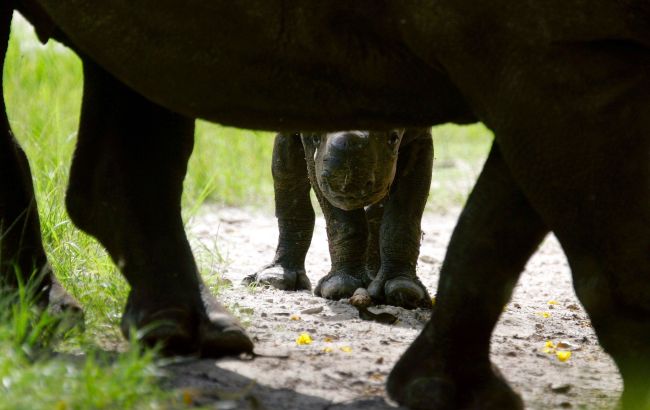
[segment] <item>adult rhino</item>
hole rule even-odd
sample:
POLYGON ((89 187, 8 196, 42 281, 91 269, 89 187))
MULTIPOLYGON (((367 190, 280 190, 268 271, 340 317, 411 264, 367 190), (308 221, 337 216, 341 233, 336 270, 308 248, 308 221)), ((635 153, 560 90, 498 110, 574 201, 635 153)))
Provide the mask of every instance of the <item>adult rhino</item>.
MULTIPOLYGON (((199 117, 232 125, 271 129, 370 129, 481 121, 495 132, 495 143, 455 229, 441 273, 434 316, 394 368, 386 384, 391 397, 413 408, 522 408, 521 400, 491 366, 489 355, 490 334, 528 258, 550 230, 559 238, 571 265, 576 292, 588 312, 602 344, 615 360, 624 379, 623 408, 650 409, 650 7, 643 0, 553 0, 534 2, 448 0, 322 1, 197 1, 141 0, 135 6, 125 1, 58 0, 6 1, 2 1, 2 41, 6 43, 11 8, 16 7, 38 26, 41 37, 55 36, 81 53, 86 77, 80 133, 67 200, 72 220, 104 243, 133 288, 125 317, 137 325, 159 317, 173 322, 158 338, 196 342, 195 347, 216 355, 228 346, 250 349, 237 325, 216 324, 200 297, 200 281, 178 217, 181 182, 192 141, 192 118, 199 117), (239 335, 222 345, 220 338, 226 333, 239 335)), ((26 162, 7 131, 7 119, 3 116, 0 209, 3 228, 24 226, 22 243, 11 230, 2 243, 2 255, 25 267, 44 265, 26 162)))

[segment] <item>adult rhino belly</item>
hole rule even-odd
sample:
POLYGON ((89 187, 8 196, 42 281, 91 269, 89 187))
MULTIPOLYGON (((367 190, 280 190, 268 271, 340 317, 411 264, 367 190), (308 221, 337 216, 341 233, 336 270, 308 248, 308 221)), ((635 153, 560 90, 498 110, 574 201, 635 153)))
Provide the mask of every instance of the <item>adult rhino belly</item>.
MULTIPOLYGON (((233 125, 271 129, 300 128, 359 128, 392 124, 421 125, 432 122, 431 107, 435 102, 435 86, 427 87, 426 69, 410 68, 407 75, 393 62, 400 61, 410 67, 408 55, 398 55, 401 51, 377 50, 377 59, 367 53, 359 56, 359 61, 350 61, 337 55, 337 44, 325 51, 313 42, 320 34, 310 32, 300 37, 282 9, 283 2, 270 0, 243 3, 226 1, 119 0, 37 0, 65 34, 72 46, 91 58, 121 81, 156 103, 183 114, 233 125)), ((299 30, 312 26, 303 21, 299 30)), ((348 47, 341 41, 341 49, 348 47)), ((385 42, 376 42, 381 48, 385 42)))

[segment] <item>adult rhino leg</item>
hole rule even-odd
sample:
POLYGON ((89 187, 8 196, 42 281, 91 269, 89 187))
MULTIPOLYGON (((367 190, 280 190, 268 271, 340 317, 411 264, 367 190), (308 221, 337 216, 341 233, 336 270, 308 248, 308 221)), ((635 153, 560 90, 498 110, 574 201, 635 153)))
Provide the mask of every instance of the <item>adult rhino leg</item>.
POLYGON ((199 276, 184 230, 180 210, 182 184, 193 143, 194 122, 154 104, 127 88, 91 62, 84 59, 84 91, 78 141, 72 167, 66 202, 71 219, 82 229, 97 238, 106 249, 127 280, 131 288, 122 321, 122 331, 126 335, 133 327, 144 330, 143 341, 149 345, 161 343, 166 354, 196 354, 212 357, 252 351, 252 344, 240 325, 211 295, 199 276))
POLYGON ((426 135, 411 142, 400 149, 394 184, 386 201, 380 231, 380 255, 381 264, 376 276, 367 289, 373 299, 378 302, 408 308, 432 308, 431 298, 425 287, 416 275, 416 267, 421 241, 421 220, 430 189, 433 155, 433 144, 428 130, 426 135))
POLYGON ((326 227, 331 264, 330 272, 319 280, 314 292, 318 296, 336 300, 352 296, 355 290, 364 286, 364 280, 366 276, 366 255, 368 232, 365 211, 361 209, 349 211, 342 210, 331 205, 323 195, 316 180, 314 159, 315 149, 310 140, 312 136, 303 136, 303 141, 311 184, 323 212, 326 223, 326 227))
POLYGON ((491 364, 489 358, 490 337, 496 323, 526 262, 548 231, 538 214, 534 211, 513 179, 502 158, 499 148, 495 143, 474 189, 460 217, 452 237, 442 269, 432 318, 413 343, 402 356, 390 374, 387 384, 387 389, 391 397, 413 409, 518 409, 523 407, 521 400, 510 388, 491 364))
POLYGON ((309 193, 311 188, 308 176, 304 150, 299 133, 280 133, 275 137, 272 161, 272 173, 274 185, 275 212, 278 222, 279 234, 278 243, 273 261, 258 272, 245 278, 244 284, 258 283, 272 286, 282 290, 311 290, 311 284, 305 270, 305 258, 311 243, 315 220, 315 216, 309 193))
MULTIPOLYGON (((594 203, 589 205, 594 211, 587 211, 594 219, 584 216, 558 230, 557 235, 568 257, 572 270, 575 292, 589 315, 601 345, 612 357, 620 370, 624 383, 624 390, 621 400, 623 410, 641 409, 650 410, 650 173, 648 169, 648 155, 650 148, 646 143, 644 164, 641 157, 633 152, 622 162, 615 161, 621 168, 634 169, 634 179, 622 178, 620 183, 612 184, 604 203, 594 203), (629 161, 635 165, 622 165, 629 161), (635 185, 632 193, 629 185, 635 185)), ((636 147, 631 149, 644 151, 644 148, 636 147)), ((583 209, 584 203, 577 206, 583 209)))
POLYGON ((533 137, 524 151, 508 157, 510 165, 531 200, 557 236, 569 260, 576 293, 589 315, 601 345, 612 356, 622 375, 624 390, 621 401, 623 409, 650 409, 650 110, 646 81, 631 88, 624 101, 609 104, 602 115, 590 117, 590 122, 581 124, 579 129, 571 129, 572 123, 552 142, 533 137), (535 176, 527 172, 526 166, 535 160, 539 167, 535 176), (561 146, 562 151, 547 148, 561 146))
MULTIPOLYGON (((66 311, 81 315, 81 308, 78 302, 64 290, 55 277, 49 264, 42 243, 40 225, 29 165, 26 155, 13 136, 7 116, 3 93, 0 103, 0 273, 0 285, 16 288, 19 283, 28 283, 36 292, 36 300, 43 307, 48 306, 52 312, 66 311)), ((0 67, 4 67, 5 55, 7 50, 13 9, 10 1, 4 1, 0 7, 0 67)))

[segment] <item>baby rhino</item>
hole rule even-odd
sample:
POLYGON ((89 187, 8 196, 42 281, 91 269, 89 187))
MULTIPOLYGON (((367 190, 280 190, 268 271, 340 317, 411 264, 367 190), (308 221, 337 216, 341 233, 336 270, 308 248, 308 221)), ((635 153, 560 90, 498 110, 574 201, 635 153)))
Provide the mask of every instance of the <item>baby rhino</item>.
POLYGON ((311 290, 311 284, 305 272, 305 257, 311 242, 315 218, 309 195, 310 188, 314 189, 326 221, 332 270, 316 285, 315 294, 330 299, 349 298, 357 288, 366 287, 375 302, 410 308, 430 308, 432 303, 428 292, 415 274, 421 236, 421 219, 429 191, 432 170, 433 146, 430 128, 417 129, 397 129, 386 131, 352 131, 318 134, 277 134, 274 145, 272 171, 274 182, 276 214, 279 226, 279 240, 274 261, 258 272, 247 277, 244 282, 265 284, 286 290, 311 290))

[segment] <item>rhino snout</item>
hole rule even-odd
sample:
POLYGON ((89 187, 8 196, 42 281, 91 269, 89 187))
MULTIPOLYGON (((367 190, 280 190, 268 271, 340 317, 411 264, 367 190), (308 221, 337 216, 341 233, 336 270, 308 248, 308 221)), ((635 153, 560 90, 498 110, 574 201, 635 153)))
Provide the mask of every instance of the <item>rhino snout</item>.
POLYGON ((332 191, 339 193, 348 193, 357 194, 360 196, 365 196, 373 191, 375 183, 375 178, 373 174, 364 175, 362 178, 355 177, 351 172, 333 173, 330 169, 326 169, 321 172, 319 180, 323 190, 332 191))
POLYGON ((344 131, 327 134, 321 144, 321 150, 314 156, 316 176, 318 185, 325 198, 334 206, 346 210, 362 208, 379 201, 385 196, 392 180, 391 161, 394 161, 395 155, 387 146, 385 139, 374 135, 372 139, 368 131, 344 131))
POLYGON ((334 155, 337 155, 333 153, 339 150, 342 155, 349 155, 350 151, 359 151, 367 148, 369 141, 368 136, 362 132, 354 131, 347 131, 334 134, 328 139, 329 150, 334 155))
POLYGON ((385 190, 375 184, 376 180, 374 174, 364 172, 363 175, 355 175, 355 173, 349 170, 347 171, 335 172, 331 170, 324 170, 319 174, 318 183, 321 191, 325 197, 332 205, 345 210, 358 209, 376 202, 385 195, 385 190))

